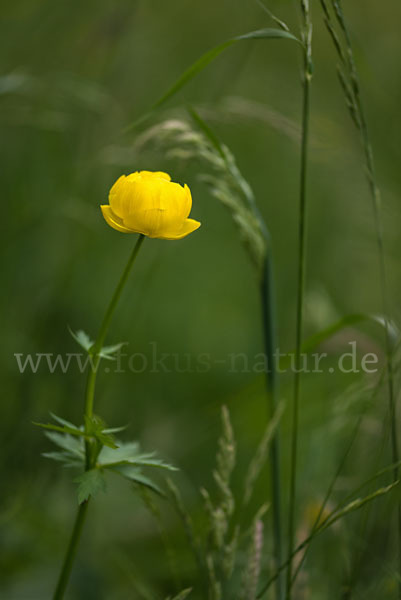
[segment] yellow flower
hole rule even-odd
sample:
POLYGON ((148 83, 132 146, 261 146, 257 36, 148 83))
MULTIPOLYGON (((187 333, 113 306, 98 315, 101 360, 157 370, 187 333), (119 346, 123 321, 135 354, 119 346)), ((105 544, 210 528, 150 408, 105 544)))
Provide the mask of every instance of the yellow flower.
POLYGON ((172 240, 182 238, 194 231, 200 226, 200 222, 188 218, 192 205, 191 193, 187 185, 183 187, 177 183, 171 182, 171 178, 168 174, 160 172, 139 171, 127 176, 123 175, 115 182, 109 193, 109 205, 102 205, 101 209, 106 222, 116 230, 125 233, 140 233, 152 238, 156 238, 172 240))

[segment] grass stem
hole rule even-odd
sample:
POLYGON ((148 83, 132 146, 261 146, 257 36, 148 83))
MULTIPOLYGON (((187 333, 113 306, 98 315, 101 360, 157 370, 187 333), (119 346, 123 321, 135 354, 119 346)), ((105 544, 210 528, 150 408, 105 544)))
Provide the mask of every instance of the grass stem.
POLYGON ((310 87, 312 76, 311 47, 312 30, 308 0, 301 0, 301 4, 303 20, 303 38, 304 44, 303 67, 302 131, 301 138, 301 163, 300 168, 298 250, 297 300, 296 319, 295 366, 292 412, 291 435, 290 468, 290 484, 288 518, 288 530, 289 560, 286 579, 286 600, 291 600, 292 594, 293 551, 295 543, 295 522, 297 470, 300 385, 301 357, 303 329, 304 295, 306 263, 306 245, 307 195, 306 191, 307 181, 310 104, 310 87))
MULTIPOLYGON (((321 0, 326 25, 328 29, 345 70, 341 75, 340 79, 351 114, 359 132, 362 146, 369 188, 371 197, 378 255, 382 310, 385 323, 385 338, 389 411, 390 416, 392 461, 395 466, 393 472, 393 482, 397 481, 399 477, 399 441, 397 429, 397 413, 394 386, 393 359, 393 350, 390 329, 390 312, 389 308, 385 258, 380 188, 377 183, 374 158, 366 116, 361 94, 361 88, 350 35, 341 0, 331 0, 331 4, 341 35, 346 51, 342 49, 340 39, 336 34, 333 39, 334 24, 325 0, 321 0)), ((398 566, 399 583, 398 592, 398 598, 401 599, 401 503, 397 510, 398 566)))
MULTIPOLYGON (((278 397, 278 382, 276 366, 274 362, 275 343, 276 335, 275 326, 273 262, 270 248, 268 244, 267 254, 263 271, 260 291, 262 308, 264 343, 268 369, 266 381, 266 385, 268 400, 269 419, 273 419, 276 413, 278 397)), ((280 454, 278 428, 272 439, 270 450, 271 470, 272 502, 273 528, 274 554, 275 568, 278 569, 282 562, 282 528, 281 507, 280 454)), ((276 580, 276 599, 280 600, 284 599, 284 584, 283 575, 280 573, 276 580)))

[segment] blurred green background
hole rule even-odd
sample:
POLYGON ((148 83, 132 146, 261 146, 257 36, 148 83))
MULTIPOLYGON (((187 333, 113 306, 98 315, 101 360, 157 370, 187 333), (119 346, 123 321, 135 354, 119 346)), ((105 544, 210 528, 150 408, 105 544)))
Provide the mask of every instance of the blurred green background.
MULTIPOLYGON (((210 372, 100 373, 95 410, 112 426, 130 422, 125 438, 138 438, 146 450, 155 450, 182 470, 175 478, 196 521, 201 508, 199 486, 211 487, 222 404, 229 406, 237 438, 239 458, 234 484, 239 491, 249 460, 264 429, 266 405, 261 378, 252 373, 231 372, 224 361, 231 352, 253 356, 262 351, 257 280, 229 215, 197 180, 197 166, 175 163, 156 151, 127 161, 125 157, 136 136, 123 132, 202 52, 232 36, 273 24, 256 3, 237 0, 195 3, 128 0, 73 2, 2 1, 0 48, 0 116, 3 214, 1 355, 3 372, 0 418, 2 455, 0 537, 0 597, 9 600, 42 600, 51 596, 75 510, 76 498, 72 474, 40 456, 51 444, 31 422, 48 420, 49 410, 79 424, 82 417, 85 377, 75 369, 52 373, 42 366, 37 373, 19 373, 14 354, 79 352, 67 326, 94 334, 134 241, 106 227, 99 209, 116 177, 138 169, 167 170, 175 180, 189 183, 193 197, 192 217, 203 222, 198 232, 179 242, 146 240, 122 299, 108 341, 129 341, 127 352, 152 356, 152 349, 193 359, 208 352, 213 362, 210 372)), ((170 109, 191 103, 207 108, 211 124, 235 154, 240 169, 252 186, 272 235, 275 263, 280 349, 289 351, 294 345, 300 109, 300 54, 290 41, 260 41, 237 44, 215 61, 169 104, 170 109)), ((380 291, 372 211, 358 143, 335 74, 336 58, 322 22, 319 2, 313 3, 315 71, 312 102, 309 203, 306 334, 312 334, 349 312, 380 313, 380 291)), ((372 402, 370 388, 377 380, 336 373, 303 377, 299 466, 299 522, 306 527, 308 510, 322 498, 362 407, 368 404, 368 415, 336 493, 346 493, 390 460, 386 441, 386 398, 384 390, 372 402)), ((383 209, 390 303, 396 322, 400 314, 401 134, 401 40, 399 34, 401 11, 399 0, 371 1, 346 3, 384 198, 383 209)), ((127 483, 110 479, 108 492, 93 502, 67 596, 71 599, 163 598, 176 591, 156 524, 127 483)), ((362 535, 360 519, 350 520, 320 539, 311 552, 304 581, 304 598, 338 598, 356 551, 363 557, 359 585, 366 598, 393 598, 394 547, 385 499, 369 515, 368 533, 362 535)), ((165 522, 176 550, 182 586, 194 583, 196 569, 175 512, 161 505, 165 522)), ((361 331, 345 331, 325 348, 334 358, 355 338, 364 350, 382 354, 380 330, 366 327, 361 331)), ((298 31, 297 3, 276 0, 270 7, 298 31)), ((283 423, 283 462, 285 487, 289 440, 287 415, 283 423)), ((268 493, 267 469, 252 510, 264 501, 268 493)), ((281 396, 290 400, 292 378, 282 376, 281 396)), ((151 124, 164 117, 156 114, 151 124)))

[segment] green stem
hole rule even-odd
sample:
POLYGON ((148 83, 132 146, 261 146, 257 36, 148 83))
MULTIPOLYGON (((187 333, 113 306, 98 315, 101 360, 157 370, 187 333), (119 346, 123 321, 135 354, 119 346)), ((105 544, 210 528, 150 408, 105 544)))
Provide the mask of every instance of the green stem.
POLYGON ((84 523, 87 511, 89 500, 85 501, 79 506, 70 540, 62 567, 61 573, 53 596, 53 600, 60 600, 63 598, 68 582, 76 554, 84 523))
POLYGON ((128 261, 124 271, 112 297, 100 328, 99 333, 95 342, 91 349, 91 353, 94 359, 88 378, 86 390, 85 407, 85 415, 90 418, 93 414, 93 409, 95 386, 97 374, 98 366, 101 358, 99 354, 103 345, 112 317, 134 262, 144 239, 144 235, 140 234, 138 239, 128 261))
MULTIPOLYGON (((144 235, 140 234, 113 295, 103 320, 96 340, 90 351, 93 358, 87 381, 85 400, 85 410, 84 415, 88 418, 92 417, 93 413, 95 386, 98 367, 101 358, 100 354, 113 315, 121 294, 140 248, 144 239, 144 235)), ((68 583, 85 519, 90 498, 79 505, 73 529, 57 585, 53 600, 62 600, 68 583)), ((92 444, 87 440, 85 443, 86 456, 85 472, 93 467, 92 444)))
MULTIPOLYGON (((315 530, 316 531, 310 533, 306 538, 293 549, 290 555, 287 559, 272 576, 262 589, 257 593, 256 598, 259 599, 264 595, 271 585, 276 579, 281 571, 285 569, 293 560, 295 556, 309 546, 315 537, 328 529, 340 519, 352 512, 351 507, 349 506, 342 507, 344 503, 340 503, 321 523, 315 530)), ((386 494, 397 486, 399 482, 395 482, 385 488, 381 488, 361 499, 357 500, 358 504, 358 509, 366 505, 377 498, 386 494)))
MULTIPOLYGON (((260 288, 261 295, 264 341, 268 369, 266 383, 268 402, 269 419, 273 418, 276 412, 278 396, 278 384, 277 371, 274 358, 276 333, 274 303, 274 288, 273 265, 269 243, 260 288)), ((281 507, 280 454, 278 428, 276 430, 270 447, 271 473, 273 529, 274 551, 275 566, 277 570, 282 562, 282 530, 281 507)), ((281 572, 276 581, 276 600, 282 600, 284 592, 284 582, 281 572)))
POLYGON ((306 206, 307 196, 306 192, 307 176, 310 104, 310 86, 312 75, 311 52, 311 27, 308 3, 304 0, 301 2, 304 21, 304 68, 303 91, 302 127, 301 150, 300 188, 299 221, 298 260, 297 295, 296 326, 295 365, 291 432, 290 477, 290 490, 288 520, 289 559, 286 581, 286 600, 290 600, 292 596, 293 549, 295 544, 295 522, 296 490, 299 414, 301 356, 303 329, 303 322, 306 254, 306 206))
MULTIPOLYGON (((348 66, 359 122, 359 126, 366 167, 367 177, 372 200, 372 204, 379 261, 379 273, 381 285, 382 302, 385 324, 386 359, 388 375, 388 390, 391 436, 392 462, 397 465, 399 461, 399 441, 397 427, 397 414, 396 400, 394 388, 393 353, 390 331, 390 315, 388 298, 383 229, 381 205, 381 196, 379 187, 377 183, 374 158, 365 111, 362 99, 358 73, 354 57, 351 38, 343 11, 341 0, 336 2, 332 2, 338 22, 343 32, 347 50, 348 66)), ((401 599, 401 502, 397 509, 398 564, 399 584, 397 597, 401 599)), ((399 477, 399 467, 395 465, 393 473, 393 481, 397 481, 399 477)))

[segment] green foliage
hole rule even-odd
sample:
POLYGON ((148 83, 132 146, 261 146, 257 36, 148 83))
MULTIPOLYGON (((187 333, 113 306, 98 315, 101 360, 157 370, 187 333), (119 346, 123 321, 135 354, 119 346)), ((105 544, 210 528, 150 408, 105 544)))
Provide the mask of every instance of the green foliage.
POLYGON ((94 343, 94 342, 85 331, 81 330, 74 332, 70 329, 69 330, 69 331, 72 336, 79 345, 85 350, 89 353, 94 343))
POLYGON ((256 481, 260 475, 263 468, 266 463, 270 449, 270 445, 276 432, 285 408, 285 404, 282 400, 277 408, 273 418, 268 423, 264 434, 258 446, 255 454, 251 462, 245 479, 244 488, 244 504, 248 503, 253 493, 256 481))
MULTIPOLYGON (((163 105, 187 84, 191 80, 225 50, 240 41, 268 39, 286 39, 295 41, 301 43, 296 37, 287 30, 283 29, 277 29, 265 28, 234 37, 216 46, 202 55, 199 59, 192 64, 151 107, 151 111, 155 110, 163 105)), ((130 125, 127 130, 132 129, 148 117, 148 114, 145 115, 130 125)))
POLYGON ((67 467, 76 467, 84 469, 86 465, 86 454, 84 441, 92 440, 96 443, 92 450, 94 461, 92 468, 87 470, 75 480, 79 483, 78 490, 79 503, 96 493, 101 489, 105 489, 104 471, 110 471, 130 481, 139 486, 143 486, 162 496, 164 492, 156 482, 142 472, 143 468, 154 467, 171 471, 177 471, 175 467, 156 457, 154 453, 143 453, 138 442, 120 442, 111 435, 124 429, 126 427, 107 428, 103 420, 96 416, 85 419, 85 426, 78 427, 55 415, 51 416, 56 420, 61 426, 50 424, 36 424, 43 428, 53 430, 44 434, 63 451, 45 452, 43 456, 62 463, 67 467))
POLYGON ((55 452, 43 453, 43 456, 55 460, 63 462, 66 467, 74 467, 83 465, 85 460, 84 444, 81 438, 78 439, 67 433, 62 434, 53 432, 46 432, 45 436, 63 451, 61 452, 55 452))
MULTIPOLYGON (((222 432, 218 442, 218 449, 216 457, 216 467, 213 472, 216 488, 213 494, 203 487, 200 491, 203 501, 207 528, 202 536, 197 536, 192 519, 185 506, 178 488, 170 480, 168 483, 174 505, 183 523, 189 542, 198 564, 201 577, 206 578, 208 595, 211 600, 220 600, 231 595, 241 579, 244 584, 245 598, 255 598, 257 584, 260 571, 263 526, 262 519, 268 507, 262 505, 255 515, 252 527, 247 532, 242 510, 235 511, 236 502, 231 485, 231 477, 236 464, 236 445, 228 409, 222 406, 222 432), (249 561, 242 567, 243 551, 240 544, 245 542, 250 538, 248 550, 249 561)), ((263 459, 267 460, 267 451, 263 459)))
MULTIPOLYGON (((62 352, 70 346, 64 335, 66 322, 84 324, 87 331, 97 332, 99 316, 132 240, 104 227, 98 205, 105 202, 111 183, 121 174, 144 168, 167 170, 175 180, 189 183, 193 194, 194 216, 203 222, 199 233, 180 243, 150 242, 140 261, 136 285, 130 285, 110 340, 133 340, 133 352, 146 350, 150 332, 162 350, 195 355, 201 350, 219 358, 237 350, 251 356, 260 350, 259 309, 249 273, 236 246, 237 231, 224 221, 228 218, 194 180, 196 169, 179 162, 180 144, 176 144, 177 162, 166 152, 135 153, 132 138, 119 136, 126 123, 143 112, 203 49, 244 30, 268 26, 256 2, 184 3, 180 0, 164 3, 100 2, 75 5, 4 1, 1 26, 2 72, 0 83, 3 192, 7 207, 3 240, 2 355, 4 366, 0 424, 3 444, 0 583, 0 598, 42 598, 51 593, 58 561, 55 551, 71 525, 64 477, 54 477, 54 464, 36 457, 43 441, 29 424, 52 407, 79 425, 80 397, 85 383, 78 371, 19 373, 11 352, 62 352), (43 503, 45 481, 52 483, 43 503)), ((296 45, 266 40, 266 44, 240 43, 225 51, 169 101, 191 102, 235 154, 235 160, 250 183, 272 234, 278 289, 280 346, 293 349, 294 321, 295 192, 299 169, 299 77, 296 45)), ((378 303, 380 290, 363 178, 355 152, 353 126, 341 105, 330 38, 325 37, 318 2, 313 4, 317 67, 313 94, 310 166, 307 288, 322 290, 338 314, 385 314, 378 303)), ((214 489, 208 469, 218 403, 229 403, 239 448, 234 480, 238 512, 249 467, 245 459, 257 445, 265 426, 261 378, 249 373, 228 373, 224 365, 215 364, 208 374, 144 373, 111 378, 98 369, 102 409, 115 424, 133 420, 148 448, 167 447, 184 471, 182 493, 197 536, 203 538, 205 518, 202 496, 189 493, 188 484, 206 484, 215 505, 214 489)), ((364 416, 359 436, 327 503, 326 512, 388 462, 388 415, 383 385, 372 402, 370 391, 378 376, 342 375, 337 372, 303 377, 299 462, 298 530, 311 527, 305 516, 310 501, 318 505, 341 459, 353 424, 363 407, 364 416)), ((377 144, 378 176, 385 192, 383 215, 390 305, 399 313, 397 298, 401 297, 399 171, 401 37, 399 33, 399 0, 360 6, 358 2, 343 2, 349 17, 373 141, 377 144)), ((86 596, 85 581, 97 597, 161 599, 196 582, 190 599, 205 598, 178 523, 165 515, 166 503, 161 504, 166 533, 176 553, 178 585, 169 578, 159 537, 130 493, 121 498, 109 492, 106 506, 114 516, 112 525, 96 528, 96 544, 91 543, 94 523, 90 518, 82 540, 91 557, 78 554, 78 573, 71 594, 86 596)), ((334 600, 348 595, 366 600, 397 597, 396 542, 390 515, 394 515, 397 489, 346 516, 313 543, 294 595, 334 600)), ((374 327, 361 321, 322 341, 331 365, 350 339, 358 341, 358 350, 377 352, 382 367, 383 353, 374 327)), ((248 563, 253 534, 247 523, 238 539, 234 575, 248 563)), ((62 465, 74 465, 74 445, 83 448, 85 437, 72 434, 68 451, 44 438, 62 465)), ((292 2, 268 3, 294 31, 299 17, 292 2)), ((267 497, 267 469, 243 513, 243 517, 267 497)), ((285 413, 281 422, 283 479, 287 482, 288 419, 285 413)), ((308 335, 337 320, 322 314, 323 325, 317 325, 316 314, 305 314, 305 331, 308 335)), ((262 581, 268 576, 272 531, 266 520, 262 581)), ((286 373, 280 379, 280 397, 290 399, 292 378, 286 373)), ((391 472, 386 470, 376 487, 389 483, 391 472)), ((110 488, 117 474, 103 469, 110 488)), ((346 69, 340 57, 338 62, 352 96, 346 69)), ((223 598, 238 598, 241 586, 236 580, 235 591, 223 598)), ((400 352, 394 365, 399 389, 400 352)), ((332 12, 338 40, 343 43, 342 33, 332 12)), ((66 441, 66 432, 46 429, 66 441)), ((130 435, 109 431, 127 441, 130 435)), ((210 169, 199 167, 197 172, 210 174, 210 169)), ((79 458, 74 468, 84 469, 79 458)))
POLYGON ((78 503, 80 504, 85 501, 91 496, 93 497, 101 491, 106 492, 106 483, 104 475, 101 469, 95 468, 86 471, 74 480, 79 484, 77 492, 78 496, 78 503))
MULTIPOLYGON (((70 333, 77 343, 90 355, 94 355, 94 346, 95 342, 91 339, 89 335, 82 330, 77 331, 76 333, 69 329, 70 333)), ((95 352, 96 355, 107 360, 116 360, 116 355, 128 342, 122 342, 112 345, 104 346, 97 352, 95 352)))
POLYGON ((120 443, 116 449, 103 448, 98 457, 98 464, 106 468, 113 466, 129 465, 140 466, 148 466, 166 469, 172 471, 176 471, 177 468, 155 457, 155 453, 141 453, 139 445, 135 442, 131 442, 127 443, 120 443))
POLYGON ((148 488, 159 495, 164 497, 165 493, 157 483, 156 483, 150 478, 142 474, 140 469, 129 464, 117 464, 115 465, 108 465, 106 468, 110 471, 114 472, 131 481, 141 486, 148 488))
POLYGON ((163 121, 144 132, 138 139, 135 145, 136 152, 140 154, 143 148, 152 142, 170 158, 198 162, 207 169, 207 172, 201 172, 198 176, 201 181, 208 186, 210 193, 229 210, 239 232, 241 240, 245 246, 252 261, 260 274, 265 260, 269 237, 265 225, 257 207, 252 189, 241 173, 236 163, 235 158, 227 146, 220 142, 208 126, 194 110, 190 109, 193 125, 186 120, 171 120, 163 121))
POLYGON ((184 600, 191 594, 192 588, 189 588, 182 591, 177 595, 172 598, 170 597, 169 597, 165 600, 184 600))
POLYGON ((88 436, 93 438, 98 441, 102 445, 114 449, 118 449, 118 445, 115 442, 113 436, 109 433, 107 433, 107 429, 106 425, 103 420, 99 417, 95 415, 88 417, 85 414, 84 418, 85 422, 85 431, 88 436))

